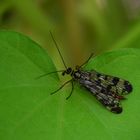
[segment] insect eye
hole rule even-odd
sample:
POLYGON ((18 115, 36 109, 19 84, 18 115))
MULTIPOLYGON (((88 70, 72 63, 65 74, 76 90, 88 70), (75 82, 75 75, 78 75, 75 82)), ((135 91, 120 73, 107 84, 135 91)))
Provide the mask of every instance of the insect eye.
POLYGON ((73 69, 69 67, 66 71, 67 74, 70 74, 72 70, 73 69))

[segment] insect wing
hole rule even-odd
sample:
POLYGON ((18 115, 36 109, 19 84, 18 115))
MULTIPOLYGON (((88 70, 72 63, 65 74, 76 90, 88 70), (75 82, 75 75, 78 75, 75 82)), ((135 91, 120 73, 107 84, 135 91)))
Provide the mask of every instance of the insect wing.
POLYGON ((123 79, 116 77, 115 77, 108 75, 102 74, 98 72, 94 71, 89 72, 90 74, 90 80, 92 81, 96 81, 97 84, 105 88, 106 92, 110 93, 114 93, 118 95, 124 95, 129 94, 132 90, 132 85, 129 83, 130 82, 123 79))
POLYGON ((99 92, 101 93, 96 94, 96 96, 97 100, 98 100, 109 110, 114 113, 117 113, 118 114, 122 112, 122 108, 120 103, 120 99, 113 95, 111 95, 103 93, 99 92))
POLYGON ((85 80, 81 80, 79 81, 81 85, 88 89, 96 98, 97 100, 103 104, 106 108, 112 112, 117 113, 117 114, 122 112, 122 108, 120 104, 119 98, 116 98, 118 97, 114 94, 111 94, 104 92, 101 91, 106 91, 105 88, 100 85, 97 85, 95 81, 85 80))
POLYGON ((120 102, 121 99, 125 99, 124 98, 122 95, 130 93, 132 91, 132 87, 130 83, 129 82, 122 79, 120 79, 116 77, 111 76, 99 73, 95 71, 91 71, 89 72, 85 71, 81 71, 81 78, 79 79, 79 83, 90 91, 106 108, 112 112, 117 113, 117 114, 122 112, 122 108, 120 102), (118 82, 114 82, 115 80, 118 82), (126 87, 129 86, 129 88, 126 87), (119 79, 117 80, 115 79, 119 79))

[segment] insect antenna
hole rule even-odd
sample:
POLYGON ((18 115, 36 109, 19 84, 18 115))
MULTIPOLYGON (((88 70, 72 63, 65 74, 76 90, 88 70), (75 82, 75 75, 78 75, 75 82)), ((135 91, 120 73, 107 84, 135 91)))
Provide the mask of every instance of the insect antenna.
POLYGON ((65 63, 64 59, 59 49, 58 45, 53 36, 52 32, 50 30, 50 34, 53 40, 58 51, 62 61, 66 69, 67 69, 67 67, 65 63))
POLYGON ((92 52, 91 54, 87 60, 81 65, 79 67, 81 68, 82 67, 89 62, 89 61, 93 56, 94 54, 92 52))

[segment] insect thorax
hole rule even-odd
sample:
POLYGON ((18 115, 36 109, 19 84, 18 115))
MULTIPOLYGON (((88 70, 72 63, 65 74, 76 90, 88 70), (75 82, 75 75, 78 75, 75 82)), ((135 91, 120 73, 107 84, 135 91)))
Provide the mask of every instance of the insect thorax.
POLYGON ((75 79, 80 79, 81 77, 81 72, 77 70, 75 72, 73 69, 73 73, 70 75, 75 79))

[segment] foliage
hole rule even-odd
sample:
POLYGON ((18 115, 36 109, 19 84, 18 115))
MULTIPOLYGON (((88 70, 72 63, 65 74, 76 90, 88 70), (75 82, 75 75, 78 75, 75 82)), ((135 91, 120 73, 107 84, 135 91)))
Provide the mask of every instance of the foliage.
POLYGON ((51 96, 50 93, 58 88, 61 84, 56 74, 44 77, 37 80, 36 77, 47 72, 54 71, 55 67, 47 53, 38 45, 27 37, 24 36, 18 33, 13 32, 1 31, 0 34, 0 66, 1 64, 0 73, 0 113, 0 136, 1 140, 57 140, 70 140, 86 140, 84 139, 93 140, 93 139, 100 140, 115 140, 127 139, 125 140, 139 139, 140 120, 139 122, 140 114, 140 98, 139 94, 140 88, 139 84, 140 78, 139 70, 140 64, 140 49, 123 49, 106 53, 99 56, 89 62, 85 69, 95 69, 101 72, 124 78, 130 81, 134 87, 132 94, 128 95, 126 100, 121 102, 124 110, 122 114, 117 115, 110 112, 106 109, 87 91, 76 83, 74 92, 71 98, 67 102, 64 98, 69 94, 71 86, 67 86, 56 94, 51 96))

